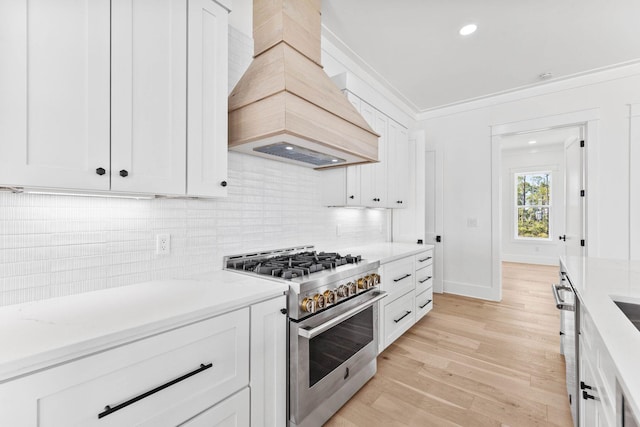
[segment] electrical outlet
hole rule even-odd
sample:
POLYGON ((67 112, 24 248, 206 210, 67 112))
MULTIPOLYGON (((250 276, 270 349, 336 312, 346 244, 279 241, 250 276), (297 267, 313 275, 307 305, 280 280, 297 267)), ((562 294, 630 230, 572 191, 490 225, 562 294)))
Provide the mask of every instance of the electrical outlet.
POLYGON ((170 252, 170 234, 159 234, 157 235, 156 236, 156 254, 159 255, 168 255, 170 252))

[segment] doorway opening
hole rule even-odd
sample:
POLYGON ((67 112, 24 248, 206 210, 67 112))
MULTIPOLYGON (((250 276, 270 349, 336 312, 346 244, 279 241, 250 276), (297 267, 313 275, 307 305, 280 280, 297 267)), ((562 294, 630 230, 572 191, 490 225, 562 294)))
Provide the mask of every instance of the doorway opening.
POLYGON ((566 222, 565 207, 566 203, 565 182, 565 148, 579 141, 583 131, 581 126, 562 127, 508 135, 500 137, 501 181, 501 250, 500 257, 501 261, 545 265, 557 265, 559 256, 564 253, 564 241, 559 238, 565 236, 566 222))
POLYGON ((588 232, 593 226, 593 217, 588 216, 587 212, 597 198, 596 189, 587 189, 589 179, 588 166, 596 158, 588 153, 596 153, 599 118, 599 111, 595 109, 581 111, 491 126, 492 162, 492 198, 491 202, 492 220, 492 299, 498 301, 502 299, 502 259, 509 259, 519 262, 532 259, 541 264, 549 264, 554 257, 557 264, 559 255, 586 255, 590 246, 598 244, 588 232), (554 161, 537 160, 517 171, 518 166, 510 167, 508 178, 504 179, 503 161, 507 160, 509 150, 518 144, 542 147, 546 137, 550 139, 548 150, 556 150, 555 144, 562 144, 563 156, 558 148, 554 161), (504 239, 510 239, 521 247, 526 247, 529 252, 515 253, 502 243, 504 239), (517 239, 529 239, 535 243, 526 245, 517 239), (548 198, 540 197, 546 190, 551 192, 548 198), (553 194, 557 189, 564 190, 564 195, 553 194), (518 181, 522 187, 518 194, 518 181), (548 220, 548 225, 539 223, 548 220), (508 192, 506 197, 502 190, 508 192), (522 224, 519 230, 518 221, 522 224))

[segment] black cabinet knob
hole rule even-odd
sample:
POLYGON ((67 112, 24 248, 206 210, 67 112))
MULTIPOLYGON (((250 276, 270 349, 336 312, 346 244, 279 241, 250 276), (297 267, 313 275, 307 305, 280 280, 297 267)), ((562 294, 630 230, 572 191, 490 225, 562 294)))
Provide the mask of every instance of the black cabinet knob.
POLYGON ((104 168, 100 167, 96 169, 96 173, 101 176, 105 174, 106 172, 106 170, 104 168))
POLYGON ((128 171, 126 170, 120 170, 119 175, 122 177, 127 177, 128 175, 128 171))
POLYGON ((285 315, 287 314, 287 310, 286 308, 282 308, 280 311, 281 313, 285 315))
POLYGON ((399 204, 403 204, 403 201, 399 200, 395 203, 399 204))
POLYGON ((355 197, 356 196, 352 195, 348 197, 351 199, 354 199, 355 197))
POLYGON ((227 181, 223 181, 219 184, 223 187, 226 187, 227 185, 227 181))

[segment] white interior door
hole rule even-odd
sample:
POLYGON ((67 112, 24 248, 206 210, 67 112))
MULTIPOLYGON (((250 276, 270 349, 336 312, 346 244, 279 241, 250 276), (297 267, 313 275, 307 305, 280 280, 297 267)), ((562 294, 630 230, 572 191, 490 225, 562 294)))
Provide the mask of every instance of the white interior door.
POLYGON ((442 235, 443 219, 442 210, 443 203, 442 190, 442 153, 435 151, 426 151, 425 156, 424 170, 425 176, 425 243, 435 245, 434 258, 433 291, 439 293, 443 293, 443 250, 444 238, 442 235))
POLYGON ((561 254, 563 251, 565 256, 582 256, 584 252, 584 248, 582 243, 585 235, 584 230, 584 211, 586 192, 584 185, 584 147, 581 138, 567 143, 565 147, 565 215, 566 219, 565 224, 565 234, 558 237, 564 241, 564 251, 561 247, 561 254))

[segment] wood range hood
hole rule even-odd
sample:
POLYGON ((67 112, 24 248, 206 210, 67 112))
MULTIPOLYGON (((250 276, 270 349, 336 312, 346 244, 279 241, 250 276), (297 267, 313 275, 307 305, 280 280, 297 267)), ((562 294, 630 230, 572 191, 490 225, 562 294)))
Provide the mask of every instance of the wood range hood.
POLYGON ((374 132, 363 118, 322 69, 321 62, 321 0, 254 0, 253 11, 254 60, 229 96, 229 149, 318 169, 378 161, 378 134, 374 132))

